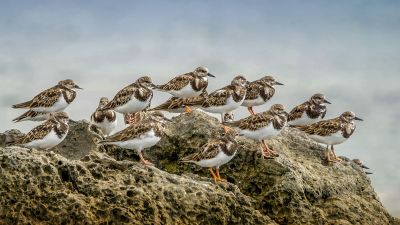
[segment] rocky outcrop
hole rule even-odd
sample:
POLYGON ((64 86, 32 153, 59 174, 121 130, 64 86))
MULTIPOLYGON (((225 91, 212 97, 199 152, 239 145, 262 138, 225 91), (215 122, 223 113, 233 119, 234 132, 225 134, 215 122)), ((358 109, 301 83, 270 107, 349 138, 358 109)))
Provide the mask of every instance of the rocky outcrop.
MULTIPOLYGON (((256 142, 240 137, 238 138, 240 146, 237 156, 229 163, 221 168, 221 176, 229 182, 215 184, 208 174, 208 170, 194 165, 180 163, 179 159, 195 151, 211 137, 219 135, 223 132, 222 126, 212 117, 200 112, 194 112, 176 117, 167 127, 166 134, 157 145, 143 153, 154 163, 154 167, 146 167, 138 163, 138 158, 134 152, 110 146, 105 147, 96 145, 101 138, 100 132, 83 121, 71 124, 71 131, 66 140, 51 152, 33 150, 17 147, 0 147, 0 223, 11 224, 23 223, 62 224, 84 223, 91 224, 252 224, 400 224, 398 220, 389 215, 380 202, 368 178, 359 167, 349 160, 334 164, 327 164, 323 162, 321 147, 308 139, 296 130, 287 130, 280 136, 269 142, 270 146, 281 154, 279 158, 263 160, 256 142)), ((5 141, 5 135, 0 135, 0 146, 5 141)))

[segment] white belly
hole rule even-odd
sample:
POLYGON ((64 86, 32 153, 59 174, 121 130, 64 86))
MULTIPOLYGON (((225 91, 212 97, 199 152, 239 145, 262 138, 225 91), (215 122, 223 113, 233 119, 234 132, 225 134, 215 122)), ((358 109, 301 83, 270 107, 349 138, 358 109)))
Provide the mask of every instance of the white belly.
POLYGON ((93 121, 91 122, 95 125, 101 129, 101 130, 104 135, 109 136, 112 132, 117 126, 117 120, 111 122, 105 118, 104 117, 104 121, 101 123, 97 123, 93 121))
POLYGON ((267 102, 265 101, 264 100, 261 96, 259 96, 255 99, 251 100, 244 100, 242 104, 242 106, 243 106, 249 107, 262 105, 267 102))
POLYGON ((42 107, 30 108, 34 111, 39 112, 46 112, 44 113, 52 112, 56 112, 63 111, 69 104, 67 103, 62 95, 61 94, 58 100, 57 100, 53 106, 49 107, 42 107))
POLYGON ((273 138, 279 134, 281 130, 278 130, 274 129, 273 125, 271 123, 270 125, 261 129, 253 131, 249 130, 240 130, 240 134, 241 134, 246 137, 255 140, 260 140, 269 139, 273 138))
POLYGON ((211 159, 203 160, 197 162, 193 162, 196 164, 202 167, 207 167, 211 168, 215 167, 218 168, 222 165, 226 164, 227 163, 235 156, 236 152, 233 155, 229 156, 225 154, 221 149, 220 151, 216 157, 211 159))
POLYGON ((35 140, 31 142, 27 143, 23 145, 24 147, 33 148, 44 149, 48 149, 52 148, 56 146, 64 140, 67 135, 63 135, 60 139, 57 135, 53 129, 49 134, 47 134, 44 138, 39 140, 35 140))
POLYGON ((329 136, 310 135, 309 136, 312 140, 317 141, 315 142, 331 145, 335 145, 340 144, 346 141, 347 139, 348 138, 344 138, 341 132, 342 131, 339 131, 329 136))
POLYGON ((122 148, 137 150, 135 151, 140 152, 145 148, 148 148, 153 146, 157 144, 160 141, 161 137, 157 137, 154 132, 155 131, 151 130, 150 131, 146 133, 141 135, 137 138, 125 141, 118 142, 114 142, 110 143, 118 146, 122 148))
POLYGON ((144 102, 140 101, 133 96, 132 95, 132 99, 130 101, 123 105, 115 108, 115 111, 125 114, 128 113, 133 113, 141 111, 148 107, 150 103, 150 98, 144 102))
POLYGON ((187 84, 189 85, 187 85, 180 90, 171 90, 167 92, 176 97, 180 97, 185 98, 198 96, 203 92, 202 90, 198 91, 193 90, 193 89, 190 83, 187 84))
POLYGON ((312 119, 308 117, 306 113, 304 112, 302 116, 298 119, 291 121, 287 122, 289 123, 287 124, 300 126, 312 124, 320 121, 321 120, 320 117, 315 118, 317 119, 312 119))
POLYGON ((229 97, 227 100, 225 105, 219 106, 213 106, 205 108, 201 108, 205 111, 212 113, 221 113, 219 114, 230 112, 238 108, 243 102, 244 97, 241 101, 237 102, 235 102, 232 97, 229 97))

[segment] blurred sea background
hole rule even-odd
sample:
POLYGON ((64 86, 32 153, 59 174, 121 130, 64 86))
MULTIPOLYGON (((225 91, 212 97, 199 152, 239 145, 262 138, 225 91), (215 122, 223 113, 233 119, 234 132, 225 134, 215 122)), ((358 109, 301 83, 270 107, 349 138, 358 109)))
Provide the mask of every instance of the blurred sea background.
MULTIPOLYGON (((11 109, 12 104, 28 100, 41 91, 56 84, 61 79, 72 78, 85 90, 79 91, 77 99, 66 110, 74 120, 89 119, 101 96, 112 98, 119 89, 135 81, 140 76, 149 74, 157 85, 163 83, 176 75, 191 71, 199 65, 205 65, 217 77, 209 80, 209 92, 228 84, 235 75, 243 74, 251 81, 266 75, 271 75, 286 85, 277 87, 274 98, 265 105, 254 108, 258 112, 268 109, 274 103, 283 103, 289 110, 294 106, 305 101, 314 93, 321 92, 332 102, 328 109, 327 118, 335 117, 344 111, 351 110, 366 121, 357 123, 358 128, 349 141, 336 147, 336 153, 352 158, 360 158, 374 172, 370 177, 373 185, 384 204, 393 215, 400 217, 400 175, 399 170, 400 120, 400 1, 227 1, 52 1, 20 1, 2 0, 0 11, 0 132, 14 128, 27 132, 37 124, 32 122, 14 123, 10 121, 25 111, 11 109)), ((170 98, 167 94, 156 92, 153 101, 154 106, 170 98)), ((236 119, 248 116, 248 111, 244 107, 234 112, 236 119)), ((119 129, 123 128, 121 115, 119 129)))

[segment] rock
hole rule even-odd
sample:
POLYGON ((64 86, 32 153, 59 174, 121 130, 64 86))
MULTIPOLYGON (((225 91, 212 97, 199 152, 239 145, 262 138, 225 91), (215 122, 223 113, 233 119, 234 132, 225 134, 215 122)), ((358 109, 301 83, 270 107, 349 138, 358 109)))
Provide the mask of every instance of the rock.
MULTIPOLYGON (((222 133, 223 129, 216 119, 200 112, 195 111, 190 114, 184 114, 174 118, 174 123, 168 124, 165 135, 158 145, 144 151, 145 156, 155 163, 155 167, 146 167, 138 163, 138 158, 134 152, 110 146, 103 147, 96 145, 101 138, 101 133, 84 121, 72 122, 70 132, 64 142, 49 152, 17 147, 0 147, 0 224, 15 224, 19 223, 64 224, 84 223, 91 224, 199 224, 400 224, 399 220, 390 216, 379 200, 371 185, 370 180, 356 164, 348 160, 331 165, 323 163, 321 147, 295 130, 286 130, 282 135, 268 143, 281 154, 279 158, 266 160, 262 159, 257 143, 241 137, 239 139, 240 148, 236 157, 229 163, 221 168, 221 175, 230 182, 214 184, 207 170, 194 165, 179 163, 179 159, 193 152, 210 138, 222 133)), ((0 134, 0 145, 5 137, 0 134)))

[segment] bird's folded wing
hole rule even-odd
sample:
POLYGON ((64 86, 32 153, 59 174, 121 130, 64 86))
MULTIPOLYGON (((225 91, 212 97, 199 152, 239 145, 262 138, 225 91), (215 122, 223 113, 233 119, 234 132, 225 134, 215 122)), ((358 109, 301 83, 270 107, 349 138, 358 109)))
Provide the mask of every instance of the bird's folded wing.
POLYGON ((174 90, 176 91, 180 90, 189 84, 189 83, 193 77, 192 77, 189 72, 188 74, 181 75, 177 77, 174 78, 167 83, 166 84, 157 86, 158 89, 166 91, 174 90))
POLYGON ((46 122, 36 127, 30 131, 21 139, 16 142, 18 144, 23 144, 31 142, 35 140, 41 139, 48 135, 52 129, 52 127, 55 124, 49 121, 46 121, 46 122))

